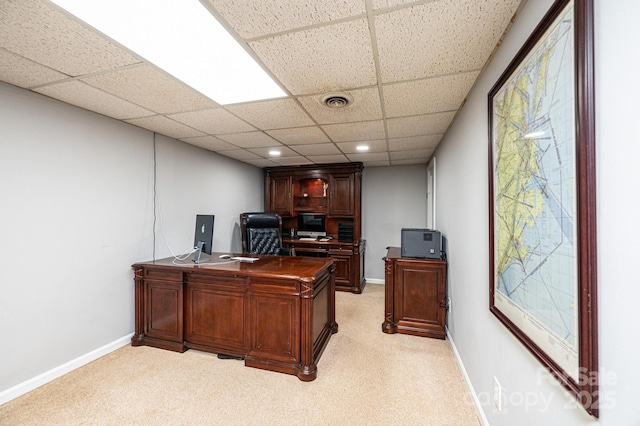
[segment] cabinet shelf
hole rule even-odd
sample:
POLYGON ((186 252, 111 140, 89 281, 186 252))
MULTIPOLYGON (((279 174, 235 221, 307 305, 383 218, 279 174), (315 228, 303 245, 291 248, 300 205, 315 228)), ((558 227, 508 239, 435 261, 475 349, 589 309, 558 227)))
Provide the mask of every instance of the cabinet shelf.
POLYGON ((319 175, 311 177, 304 177, 293 179, 293 211, 298 212, 302 211, 306 212, 319 211, 325 211, 327 208, 327 191, 329 186, 327 178, 319 175))

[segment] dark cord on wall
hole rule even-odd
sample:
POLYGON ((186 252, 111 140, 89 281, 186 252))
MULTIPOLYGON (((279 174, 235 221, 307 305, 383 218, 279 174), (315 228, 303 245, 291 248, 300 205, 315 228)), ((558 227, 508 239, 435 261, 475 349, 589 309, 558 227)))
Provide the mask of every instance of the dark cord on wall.
POLYGON ((156 259, 156 212, 157 182, 157 169, 156 146, 156 131, 153 134, 153 228, 152 232, 153 238, 153 246, 152 250, 153 256, 152 255, 154 262, 156 259))

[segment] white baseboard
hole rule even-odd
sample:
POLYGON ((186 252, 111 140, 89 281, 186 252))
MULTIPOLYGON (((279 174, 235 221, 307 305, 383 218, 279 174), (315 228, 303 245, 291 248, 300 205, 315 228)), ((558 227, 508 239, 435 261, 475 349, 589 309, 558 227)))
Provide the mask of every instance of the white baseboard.
POLYGON ((471 394, 476 411, 481 422, 485 426, 490 426, 488 419, 487 419, 481 404, 478 398, 473 386, 460 357, 454 342, 449 332, 449 330, 447 327, 446 334, 448 339, 451 345, 456 360, 471 394))
POLYGON ((68 362, 52 369, 4 391, 0 392, 0 405, 4 404, 66 374, 130 343, 133 333, 128 335, 68 362))
POLYGON ((385 280, 383 279, 365 278, 365 282, 368 284, 380 284, 384 285, 385 284, 385 280))

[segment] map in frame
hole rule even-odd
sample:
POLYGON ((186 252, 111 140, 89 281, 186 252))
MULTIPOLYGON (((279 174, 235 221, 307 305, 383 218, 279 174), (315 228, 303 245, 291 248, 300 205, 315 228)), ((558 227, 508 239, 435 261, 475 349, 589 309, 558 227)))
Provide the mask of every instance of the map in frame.
POLYGON ((495 94, 492 101, 492 119, 494 263, 494 305, 541 349, 548 354, 576 381, 579 377, 578 296, 578 263, 576 169, 574 43, 573 6, 569 5, 495 94))

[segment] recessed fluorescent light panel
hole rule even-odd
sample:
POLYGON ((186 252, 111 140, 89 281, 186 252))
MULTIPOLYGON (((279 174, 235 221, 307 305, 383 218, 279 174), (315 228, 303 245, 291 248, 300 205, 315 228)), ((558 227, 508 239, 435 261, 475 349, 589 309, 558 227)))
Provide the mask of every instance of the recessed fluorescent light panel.
POLYGON ((50 0, 65 10, 216 102, 222 105, 287 96, 283 91, 198 0, 113 0, 105 1, 69 0, 50 0))
POLYGON ((369 146, 367 145, 358 145, 356 148, 357 151, 364 152, 369 150, 369 146))

